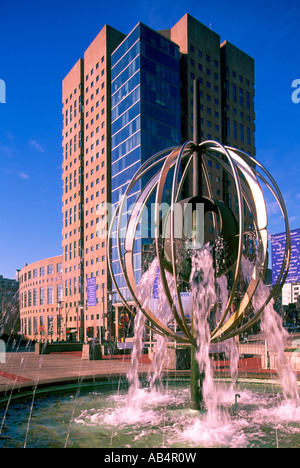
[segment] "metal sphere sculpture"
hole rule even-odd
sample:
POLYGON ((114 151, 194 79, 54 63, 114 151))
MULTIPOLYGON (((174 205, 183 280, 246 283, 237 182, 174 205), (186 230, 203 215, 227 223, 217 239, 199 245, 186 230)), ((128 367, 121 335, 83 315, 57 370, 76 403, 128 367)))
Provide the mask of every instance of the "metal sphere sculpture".
MULTIPOLYGON (((279 295, 288 273, 291 253, 291 240, 287 212, 282 195, 274 179, 258 160, 237 149, 222 145, 215 141, 206 141, 199 144, 190 141, 179 147, 169 148, 154 155, 143 164, 133 176, 117 207, 110 225, 108 252, 109 258, 111 254, 113 232, 115 232, 118 254, 119 270, 137 308, 141 310, 148 320, 148 326, 156 332, 176 341, 195 345, 195 339, 192 328, 193 324, 188 322, 182 302, 181 294, 183 284, 188 284, 191 269, 186 244, 190 242, 194 243, 195 248, 199 248, 199 225, 193 221, 200 218, 199 207, 202 206, 204 223, 208 216, 213 225, 208 239, 203 239, 211 244, 214 259, 215 277, 230 276, 230 289, 227 302, 218 321, 211 330, 211 342, 223 341, 242 333, 256 323, 268 303, 279 295), (138 286, 135 276, 134 258, 136 238, 144 207, 154 200, 155 217, 154 246, 164 292, 176 323, 176 328, 170 327, 157 317, 149 305, 144 306, 138 295, 138 286), (257 293, 259 283, 265 279, 268 263, 268 215, 263 189, 263 185, 269 190, 279 206, 285 223, 286 237, 285 253, 279 277, 266 301, 255 311, 252 306, 253 299, 257 293), (214 199, 213 189, 208 170, 208 162, 217 164, 235 187, 235 214, 224 202, 214 199), (241 265, 247 240, 252 245, 247 255, 252 264, 252 274, 247 284, 241 287, 241 265), (189 206, 193 218, 190 236, 183 220, 176 215, 176 206, 189 206), (128 197, 134 191, 138 193, 132 209, 126 215, 126 222, 124 226, 124 211, 128 197), (184 199, 184 188, 187 184, 193 167, 193 196, 184 199), (170 293, 167 276, 171 274, 174 280, 175 295, 170 293), (169 208, 166 214, 161 208, 167 193, 169 208), (245 213, 249 213, 251 220, 251 228, 245 228, 245 213), (207 196, 202 196, 202 186, 206 187, 207 196), (182 236, 178 236, 178 225, 181 225, 182 236), (198 165, 193 162, 198 159, 198 165), (220 250, 220 238, 222 246, 220 250)), ((116 279, 110 258, 109 265, 113 282, 123 304, 129 312, 133 312, 129 302, 123 295, 116 279)))

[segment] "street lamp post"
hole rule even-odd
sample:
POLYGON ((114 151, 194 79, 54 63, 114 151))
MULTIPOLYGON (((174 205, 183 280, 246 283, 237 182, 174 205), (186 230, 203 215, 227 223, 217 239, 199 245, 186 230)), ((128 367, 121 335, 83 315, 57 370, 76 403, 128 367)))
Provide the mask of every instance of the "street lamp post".
POLYGON ((100 284, 99 291, 100 295, 99 302, 99 342, 101 346, 102 344, 102 326, 104 329, 105 310, 105 297, 104 284, 102 284, 102 288, 101 288, 100 284), (102 323, 101 320, 101 312, 102 314, 102 323), (102 308, 101 305, 101 300, 102 302, 102 308), (101 295, 101 291, 102 289, 102 294, 101 295))
POLYGON ((83 308, 83 319, 84 335, 84 344, 87 344, 87 334, 86 319, 86 315, 87 309, 86 304, 83 308))
POLYGON ((61 317, 62 319, 61 313, 62 303, 63 305, 64 301, 60 300, 58 301, 57 301, 59 313, 58 318, 58 333, 59 343, 61 340, 61 317))
MULTIPOLYGON (((110 306, 110 317, 108 317, 108 312, 107 315, 107 323, 110 325, 108 325, 110 337, 112 337, 112 305, 114 294, 117 294, 117 291, 105 290, 106 294, 111 305, 110 306)), ((103 290, 103 294, 104 296, 104 292, 103 290)))
POLYGON ((77 339, 78 343, 80 341, 79 330, 79 311, 82 310, 83 310, 84 313, 84 306, 78 306, 80 307, 76 307, 76 314, 77 318, 76 316, 77 324, 77 339))
MULTIPOLYGON (((76 306, 72 306, 74 307, 70 307, 67 312, 66 315, 66 342, 67 340, 67 335, 68 331, 67 333, 68 327, 68 317, 71 310, 75 308, 77 309, 76 306)), ((77 324, 77 328, 78 330, 78 326, 77 324)), ((78 312, 77 315, 78 317, 78 312)))
MULTIPOLYGON (((113 295, 117 293, 115 292, 117 291, 105 290, 105 286, 103 283, 101 287, 100 285, 100 296, 99 303, 100 301, 99 314, 99 336, 100 346, 102 343, 102 329, 105 329, 105 296, 108 298, 107 303, 113 301, 113 295), (101 318, 101 313, 102 315, 102 321, 101 318), (102 305, 101 307, 101 303, 102 301, 102 305)), ((111 333, 111 323, 109 327, 108 306, 107 308, 107 327, 110 328, 109 332, 111 333)))

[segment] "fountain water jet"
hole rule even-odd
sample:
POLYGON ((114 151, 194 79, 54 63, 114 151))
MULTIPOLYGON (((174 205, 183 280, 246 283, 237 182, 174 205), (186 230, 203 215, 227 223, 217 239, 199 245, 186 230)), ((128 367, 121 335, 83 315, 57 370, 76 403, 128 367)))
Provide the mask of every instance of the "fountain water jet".
MULTIPOLYGON (((200 404, 202 399, 205 403, 209 413, 213 414, 216 410, 216 401, 214 398, 214 390, 213 369, 209 354, 210 342, 210 329, 208 320, 216 301, 216 296, 214 284, 214 277, 213 260, 208 248, 204 248, 200 250, 192 253, 192 269, 191 278, 192 290, 191 299, 193 306, 193 316, 194 336, 196 340, 195 357, 199 367, 200 376, 202 375, 200 404)), ((197 401, 192 394, 193 409, 197 409, 197 401)))
POLYGON ((243 333, 257 322, 272 300, 278 298, 288 273, 291 254, 291 239, 287 213, 283 197, 274 179, 258 160, 243 152, 215 141, 200 142, 200 93, 199 80, 194 81, 194 104, 193 141, 187 141, 180 147, 169 148, 159 152, 144 162, 131 179, 112 218, 108 235, 107 252, 111 276, 120 300, 130 313, 131 307, 122 293, 112 267, 112 233, 116 232, 116 245, 119 259, 114 258, 114 265, 119 264, 118 269, 138 310, 144 314, 147 326, 155 332, 169 339, 191 345, 191 408, 201 408, 202 386, 210 380, 211 371, 208 351, 210 343, 224 342, 243 333), (148 227, 147 207, 154 198, 154 246, 160 281, 163 290, 160 296, 167 305, 163 308, 172 314, 173 322, 177 324, 173 328, 154 309, 148 284, 146 290, 149 300, 143 300, 138 296, 145 289, 137 284, 134 261, 136 237, 141 237, 141 228, 146 218, 148 227), (252 307, 266 274, 268 259, 268 215, 262 185, 268 189, 278 204, 284 219, 286 234, 285 253, 278 281, 257 310, 252 307), (208 162, 217 164, 235 188, 236 216, 229 205, 215 198, 208 171, 208 162), (241 275, 243 255, 252 260, 253 267, 251 277, 245 290, 241 286, 241 275), (182 292, 191 292, 190 315, 186 312, 182 298, 182 292), (135 202, 131 211, 125 215, 127 199, 134 194, 135 202), (208 214, 213 222, 212 232, 208 233, 205 225, 208 214), (224 286, 230 277, 231 284, 226 303, 224 286), (245 213, 248 209, 252 225, 245 228, 245 213), (217 302, 216 282, 219 286, 222 302, 219 308, 217 302), (205 264, 209 249, 211 264, 207 270, 205 264), (207 196, 203 195, 203 186, 206 186, 207 196), (248 236, 248 249, 245 241, 248 236), (211 249, 205 247, 208 242, 211 249), (204 370, 208 376, 204 378, 204 370))
MULTIPOLYGON (((291 240, 287 213, 283 198, 275 181, 266 169, 255 159, 243 152, 212 141, 199 143, 187 142, 181 147, 161 151, 145 162, 131 180, 114 214, 109 231, 108 256, 110 257, 112 232, 116 232, 119 268, 136 308, 145 316, 145 325, 156 334, 191 346, 191 407, 201 408, 201 392, 208 394, 204 387, 212 379, 211 364, 207 358, 210 344, 224 342, 243 333, 250 328, 262 317, 274 317, 272 303, 280 293, 288 273, 291 253, 291 240), (261 291, 267 268, 268 256, 267 210, 262 185, 268 188, 281 209, 286 227, 286 242, 285 253, 279 277, 273 289, 261 291), (136 237, 148 200, 155 197, 154 214, 155 223, 154 236, 155 259, 138 284, 135 274, 134 259, 136 237), (213 198, 213 191, 207 171, 207 158, 217 163, 234 183, 238 205, 238 220, 226 204, 213 198), (184 184, 193 162, 194 183, 196 170, 204 175, 208 197, 195 193, 201 184, 193 188, 193 197, 184 198, 184 184), (124 210, 127 198, 136 190, 136 184, 149 173, 147 183, 137 197, 124 229, 124 210), (159 305, 155 304, 152 293, 154 278, 159 276, 159 305), (211 212, 215 234, 207 233, 204 216, 211 212), (245 231, 244 212, 247 207, 251 215, 252 225, 250 230, 245 231), (247 280, 243 282, 243 264, 246 260, 250 264, 247 280), (183 304, 183 295, 189 294, 189 312, 183 304), (167 203, 169 208, 166 212, 160 208, 167 203), (206 261, 209 256, 210 266, 206 266, 206 261)), ((131 308, 120 289, 109 261, 110 269, 115 287, 124 306, 131 312, 131 308)), ((232 373, 236 375, 237 353, 231 345, 225 344, 226 351, 233 350, 232 373)))

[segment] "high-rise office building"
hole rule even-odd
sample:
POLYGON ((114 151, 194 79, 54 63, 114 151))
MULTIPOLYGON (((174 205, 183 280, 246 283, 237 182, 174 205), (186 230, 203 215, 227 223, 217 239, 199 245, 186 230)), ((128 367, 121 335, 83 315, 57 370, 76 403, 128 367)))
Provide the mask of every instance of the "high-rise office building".
POLYGON ((79 316, 80 322, 81 337, 83 337, 83 326, 87 329, 88 337, 99 336, 99 327, 104 330, 103 317, 106 313, 107 293, 110 289, 106 255, 106 239, 97 235, 97 225, 99 221, 99 208, 111 202, 111 54, 124 37, 122 33, 106 25, 86 51, 83 59, 79 60, 63 81, 63 190, 62 203, 63 223, 62 236, 64 287, 64 308, 69 311, 70 318, 75 322, 79 316), (86 301, 86 279, 96 276, 97 292, 97 306, 89 307, 85 312, 85 320, 83 320, 83 309, 78 310, 86 301))
POLYGON ((222 102, 221 97, 222 93, 221 74, 220 45, 220 36, 208 28, 189 15, 187 13, 182 19, 169 30, 162 31, 163 34, 179 45, 181 56, 181 110, 182 140, 193 140, 194 81, 198 79, 200 86, 201 137, 202 140, 214 139, 218 141, 222 141, 222 102))
MULTIPOLYGON (((220 45, 220 36, 187 13, 182 19, 170 29, 161 32, 179 45, 181 54, 181 118, 182 140, 193 140, 194 82, 198 79, 200 91, 200 141, 213 140, 242 150, 253 156, 256 154, 254 137, 255 129, 254 94, 254 60, 241 50, 226 41, 220 45)), ((233 211, 237 211, 237 199, 231 182, 218 165, 208 160, 208 173, 211 180, 215 198, 224 201, 233 211)), ((203 189, 205 195, 205 187, 203 189)))
MULTIPOLYGON (((84 59, 80 59, 63 81, 63 203, 63 226, 62 235, 64 287, 64 306, 75 319, 79 308, 86 302, 86 280, 95 276, 97 284, 97 305, 86 310, 85 322, 89 336, 99 336, 99 327, 117 335, 109 318, 111 284, 107 268, 105 228, 101 222, 105 217, 103 210, 109 203, 118 201, 131 177, 144 161, 157 151, 193 138, 194 87, 196 79, 200 86, 200 140, 215 140, 241 149, 255 156, 254 63, 252 58, 228 42, 220 43, 220 36, 187 14, 170 29, 157 32, 140 23, 127 36, 106 25, 84 54, 84 59)), ((233 185, 220 166, 208 159, 208 175, 211 181, 215 198, 222 200, 236 213, 238 205, 233 185)), ((140 238, 136 244, 135 266, 138 278, 142 272, 142 250, 148 243, 140 238)), ((132 203, 144 183, 142 179, 131 197, 132 203)), ((249 224, 252 220, 246 216, 244 221, 249 224)))
MULTIPOLYGON (((128 182, 147 159, 160 150, 176 145, 180 145, 181 140, 180 117, 180 57, 178 46, 140 22, 112 54, 112 204, 118 203, 127 186, 128 182)), ((136 278, 138 283, 143 272, 143 253, 147 253, 148 237, 144 238, 141 232, 136 241, 134 259, 136 278)), ((145 176, 137 183, 127 199, 127 211, 132 206, 141 190, 146 184, 145 176)), ((128 297, 129 292, 123 282, 123 276, 116 270, 116 279, 124 297, 128 297)), ((113 240, 112 259, 117 259, 116 237, 113 240)), ((116 266, 113 260, 113 268, 116 266)))
POLYGON ((199 81, 200 86, 201 140, 215 140, 241 149, 254 156, 255 152, 254 132, 255 128, 255 117, 253 101, 254 97, 254 60, 241 50, 226 41, 220 45, 220 36, 187 13, 180 21, 169 30, 162 31, 162 33, 179 45, 181 56, 181 82, 182 98, 181 105, 182 127, 182 139, 193 139, 193 88, 195 79, 199 81))

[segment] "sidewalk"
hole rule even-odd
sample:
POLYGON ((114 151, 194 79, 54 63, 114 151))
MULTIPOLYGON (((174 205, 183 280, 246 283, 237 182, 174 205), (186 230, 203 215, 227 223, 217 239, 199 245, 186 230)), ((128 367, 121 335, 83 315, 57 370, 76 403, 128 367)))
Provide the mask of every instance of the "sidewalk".
MULTIPOLYGON (((38 356, 31 352, 22 352, 18 353, 6 353, 6 364, 0 363, 0 396, 4 396, 8 392, 18 392, 21 388, 30 390, 36 387, 43 387, 51 385, 58 385, 64 383, 76 383, 84 381, 87 382, 99 380, 114 380, 126 377, 130 369, 130 359, 126 359, 93 361, 82 360, 80 355, 72 353, 54 354, 38 356)), ((139 364, 139 373, 147 373, 150 366, 147 362, 143 361, 139 364)))
MULTIPOLYGON (((99 361, 92 361, 82 360, 80 353, 68 353, 44 355, 40 356, 36 355, 32 352, 6 353, 6 364, 0 363, 0 397, 4 397, 13 393, 19 393, 21 389, 30 392, 36 388, 40 389, 50 386, 56 386, 66 384, 71 384, 86 383, 100 381, 109 381, 117 383, 126 379, 131 365, 130 356, 118 356, 118 359, 106 359, 99 361)), ((275 370, 266 370, 261 368, 260 360, 256 358, 247 358, 239 360, 239 378, 278 379, 277 375, 275 370)), ((230 363, 227 361, 214 361, 215 373, 215 377, 230 377, 230 363)), ((165 371, 165 375, 171 378, 178 377, 190 377, 190 371, 169 369, 171 370, 165 371)), ((145 357, 140 360, 138 369, 139 373, 147 375, 148 371, 151 367, 150 361, 145 357)), ((300 372, 296 376, 300 381, 300 372)))
MULTIPOLYGON (((241 378, 245 377, 254 378, 274 379, 278 379, 278 375, 276 369, 266 369, 262 367, 261 357, 252 357, 248 358, 239 359, 238 366, 238 377, 241 378)), ((219 374, 220 376, 224 375, 230 376, 230 361, 223 360, 225 361, 214 361, 215 376, 219 374)), ((300 381, 300 372, 296 371, 297 380, 300 381)))

